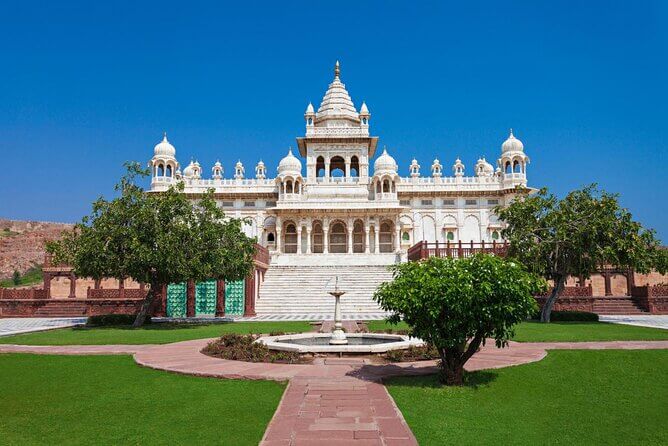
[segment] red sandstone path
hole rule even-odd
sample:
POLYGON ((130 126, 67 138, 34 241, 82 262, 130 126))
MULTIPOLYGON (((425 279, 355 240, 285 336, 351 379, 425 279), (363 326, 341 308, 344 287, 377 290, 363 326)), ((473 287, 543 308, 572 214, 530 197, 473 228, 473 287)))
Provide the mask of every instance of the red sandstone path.
MULTIPOLYGON (((204 355, 199 351, 211 340, 202 339, 162 345, 41 346, 0 345, 0 353, 26 353, 79 355, 102 354, 132 354, 138 364, 155 369, 185 374, 223 378, 265 379, 282 381, 290 380, 280 404, 263 437, 262 446, 337 445, 417 445, 416 441, 396 405, 381 382, 384 377, 432 374, 437 370, 434 361, 377 365, 358 359, 319 359, 311 365, 249 363, 219 359, 204 355)), ((506 349, 496 349, 491 341, 470 359, 465 368, 469 371, 510 366, 538 361, 546 356, 548 349, 668 349, 668 341, 615 341, 610 342, 534 343, 511 343, 506 349)))

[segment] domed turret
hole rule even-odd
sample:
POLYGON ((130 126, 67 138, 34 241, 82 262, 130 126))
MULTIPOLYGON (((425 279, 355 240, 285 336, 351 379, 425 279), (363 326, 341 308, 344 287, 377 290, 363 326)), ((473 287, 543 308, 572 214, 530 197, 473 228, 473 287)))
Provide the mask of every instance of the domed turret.
POLYGON ((290 147, 288 153, 279 163, 278 168, 278 174, 282 176, 287 175, 300 176, 302 167, 300 160, 293 155, 290 147))
POLYGON ((458 157, 452 167, 453 172, 456 177, 460 177, 464 175, 464 171, 465 167, 464 165, 458 157))
POLYGON ((513 152, 523 152, 524 148, 523 143, 513 135, 512 129, 510 129, 510 133, 508 138, 502 145, 502 153, 513 152))
POLYGON ((245 169, 241 161, 239 159, 235 166, 235 173, 234 178, 237 179, 244 179, 245 169))
POLYGON ((494 172, 494 168, 491 164, 486 161, 484 157, 477 160, 475 167, 475 175, 479 177, 489 177, 493 176, 494 172))
POLYGON ((257 179, 265 179, 266 177, 266 169, 265 165, 261 159, 256 166, 255 170, 257 179))
POLYGON ((154 147, 154 156, 159 157, 169 157, 174 158, 176 150, 174 146, 168 141, 167 136, 165 131, 163 138, 163 140, 154 147))
POLYGON ((436 160, 435 158, 431 167, 432 175, 433 177, 437 178, 442 176, 442 166, 439 161, 436 157, 436 160))
POLYGON ((386 148, 384 148, 383 153, 375 160, 374 165, 374 175, 386 174, 387 173, 392 174, 396 174, 398 169, 397 164, 394 158, 388 154, 386 148))
POLYGON ((183 171, 183 177, 186 178, 190 179, 195 177, 196 169, 195 163, 192 159, 191 161, 188 165, 183 171))
POLYGON ((213 179, 221 179, 223 174, 223 167, 219 160, 217 160, 212 169, 212 173, 213 179))
POLYGON ((420 176, 420 171, 419 173, 420 166, 415 158, 414 158, 411 163, 409 167, 409 172, 411 177, 415 178, 420 176))

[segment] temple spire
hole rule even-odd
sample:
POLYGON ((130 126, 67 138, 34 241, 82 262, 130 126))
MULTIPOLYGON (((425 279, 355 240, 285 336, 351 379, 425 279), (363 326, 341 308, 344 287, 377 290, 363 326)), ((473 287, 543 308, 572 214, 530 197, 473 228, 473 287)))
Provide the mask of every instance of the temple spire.
POLYGON ((340 76, 340 65, 338 59, 335 64, 334 72, 335 76, 335 79, 338 79, 340 76))

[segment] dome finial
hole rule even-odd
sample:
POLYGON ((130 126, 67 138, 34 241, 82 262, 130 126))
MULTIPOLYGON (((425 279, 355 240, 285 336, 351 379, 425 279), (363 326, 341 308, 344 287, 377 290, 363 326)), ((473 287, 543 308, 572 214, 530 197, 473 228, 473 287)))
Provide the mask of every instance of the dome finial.
POLYGON ((338 60, 337 60, 335 64, 334 75, 335 73, 335 78, 339 78, 340 74, 340 64, 338 60))
POLYGON ((167 139, 167 133, 165 130, 163 133, 163 141, 165 141, 166 143, 167 139))
POLYGON ((511 127, 510 129, 510 133, 509 137, 514 137, 513 133, 513 129, 511 127))

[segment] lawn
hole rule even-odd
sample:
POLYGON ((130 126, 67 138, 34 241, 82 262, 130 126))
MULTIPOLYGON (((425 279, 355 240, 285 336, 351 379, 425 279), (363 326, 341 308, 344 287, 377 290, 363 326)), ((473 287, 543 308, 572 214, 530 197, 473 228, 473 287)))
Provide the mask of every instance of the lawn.
POLYGON ((77 327, 37 332, 4 337, 0 337, 0 344, 49 345, 91 345, 114 344, 161 344, 196 339, 217 337, 225 333, 267 333, 280 331, 285 332, 301 332, 308 331, 312 328, 308 322, 298 321, 280 321, 276 322, 236 322, 213 324, 181 324, 153 323, 141 328, 135 329, 128 327, 97 327, 93 328, 77 327))
POLYGON ((23 274, 19 278, 17 285, 11 278, 0 281, 0 287, 9 288, 20 286, 25 286, 38 284, 43 282, 43 275, 41 266, 33 266, 23 274))
POLYGON ((668 402, 668 350, 624 351, 620 350, 588 351, 550 351, 545 359, 537 363, 471 374, 469 386, 461 388, 445 388, 438 386, 434 377, 400 378, 388 380, 388 389, 421 445, 435 445, 560 444, 569 445, 616 444, 653 445, 668 444, 668 431, 665 424, 665 412, 668 402))
MULTIPOLYGON (((526 322, 516 325, 516 334, 513 340, 520 342, 567 342, 600 341, 654 340, 668 340, 668 330, 663 329, 599 322, 554 322, 547 324, 536 322, 526 322)), ((388 329, 407 330, 408 326, 402 322, 397 325, 391 325, 383 321, 371 321, 367 324, 370 331, 382 331, 388 329)))
POLYGON ((138 367, 129 356, 63 356, 6 354, 0 356, 0 430, 2 445, 109 444, 216 444, 257 445, 281 398, 285 385, 281 383, 262 381, 222 380, 179 375, 138 367))

